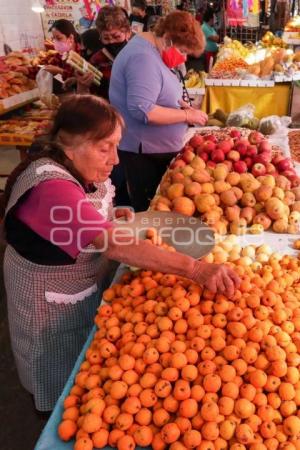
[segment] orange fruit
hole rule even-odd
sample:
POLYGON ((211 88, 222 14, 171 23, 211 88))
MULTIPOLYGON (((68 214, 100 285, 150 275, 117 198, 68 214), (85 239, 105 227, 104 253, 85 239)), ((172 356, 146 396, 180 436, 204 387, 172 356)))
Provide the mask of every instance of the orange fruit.
POLYGON ((75 435, 77 431, 77 427, 76 423, 72 420, 68 419, 65 419, 59 424, 58 429, 58 434, 61 440, 62 439, 64 441, 68 441, 75 436, 75 435))

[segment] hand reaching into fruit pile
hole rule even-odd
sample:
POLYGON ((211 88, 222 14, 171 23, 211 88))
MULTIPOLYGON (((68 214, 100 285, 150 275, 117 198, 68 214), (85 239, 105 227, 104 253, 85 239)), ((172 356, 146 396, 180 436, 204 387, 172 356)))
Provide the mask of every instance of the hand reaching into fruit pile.
POLYGON ((135 237, 132 236, 115 238, 114 232, 115 228, 109 229, 107 235, 101 234, 95 239, 94 244, 96 248, 103 250, 105 248, 104 254, 107 258, 121 262, 131 266, 142 268, 146 267, 150 270, 161 271, 171 273, 188 278, 208 288, 213 292, 226 293, 230 296, 234 295, 234 290, 239 286, 239 280, 235 273, 227 266, 218 265, 214 264, 212 265, 203 261, 197 261, 191 257, 178 252, 176 255, 167 248, 157 246, 158 241, 156 239, 155 245, 151 245, 145 240, 136 241, 135 237))
MULTIPOLYGON (((222 264, 214 264, 210 263, 208 264, 203 260, 196 265, 190 277, 193 281, 203 286, 214 293, 225 293, 230 298, 234 295, 235 289, 239 287, 240 280, 234 271, 229 267, 222 264)), ((176 252, 175 248, 164 243, 158 234, 157 229, 148 229, 146 235, 146 241, 170 252, 176 252)))
POLYGON ((212 263, 208 264, 203 261, 198 264, 195 268, 194 272, 191 279, 200 285, 204 286, 208 290, 213 293, 221 293, 225 294, 228 298, 232 298, 236 289, 240 286, 240 280, 236 273, 229 267, 222 264, 214 264, 212 263))

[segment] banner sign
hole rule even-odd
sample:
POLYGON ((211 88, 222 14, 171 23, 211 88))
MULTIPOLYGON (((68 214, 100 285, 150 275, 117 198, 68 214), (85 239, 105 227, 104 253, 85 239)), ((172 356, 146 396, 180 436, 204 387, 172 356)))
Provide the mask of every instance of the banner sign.
POLYGON ((42 15, 43 26, 46 38, 51 37, 51 32, 49 30, 55 21, 61 19, 66 19, 72 22, 79 33, 81 33, 90 28, 93 27, 99 9, 110 2, 105 0, 44 0, 44 7, 45 10, 42 15))

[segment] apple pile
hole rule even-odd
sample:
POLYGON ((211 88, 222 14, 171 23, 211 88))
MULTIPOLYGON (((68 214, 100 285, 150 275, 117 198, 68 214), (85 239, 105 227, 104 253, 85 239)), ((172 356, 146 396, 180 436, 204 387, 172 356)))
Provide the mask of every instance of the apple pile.
POLYGON ((295 234, 299 233, 300 221, 300 206, 299 187, 292 190, 290 181, 283 175, 274 176, 270 174, 255 176, 251 173, 240 173, 236 170, 232 170, 226 161, 213 165, 209 165, 199 156, 192 152, 188 152, 189 156, 193 155, 189 163, 181 158, 172 164, 161 181, 159 194, 155 196, 151 203, 151 209, 162 211, 173 211, 190 216, 198 216, 218 233, 223 235, 229 232, 238 235, 244 234, 248 231, 253 234, 257 234, 269 229, 279 233, 288 233, 295 234))
POLYGON ((195 154, 199 156, 206 162, 208 167, 214 168, 217 163, 224 163, 228 165, 229 169, 241 174, 243 173, 250 172, 256 177, 268 174, 275 175, 282 174, 291 181, 292 187, 296 187, 300 184, 300 180, 293 166, 292 160, 281 155, 273 155, 271 145, 265 137, 260 133, 256 131, 251 132, 248 137, 242 136, 240 131, 232 128, 224 138, 224 131, 219 137, 217 132, 203 135, 197 133, 185 146, 182 151, 178 156, 173 167, 177 167, 185 163, 190 163, 195 154))

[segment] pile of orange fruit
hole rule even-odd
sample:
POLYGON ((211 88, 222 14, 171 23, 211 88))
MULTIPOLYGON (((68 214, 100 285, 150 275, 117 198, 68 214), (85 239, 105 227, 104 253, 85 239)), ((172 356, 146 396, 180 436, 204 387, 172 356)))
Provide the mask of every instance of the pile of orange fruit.
POLYGON ((64 402, 64 412, 58 430, 59 437, 65 441, 75 438, 74 450, 100 449, 109 446, 124 450, 133 450, 137 447, 151 447, 155 450, 184 450, 188 449, 207 450, 300 450, 300 260, 284 255, 281 260, 271 257, 256 270, 249 265, 232 265, 241 278, 241 285, 232 298, 212 293, 188 280, 174 275, 144 271, 124 275, 121 281, 105 291, 103 298, 106 303, 99 307, 95 322, 98 329, 77 375, 73 387, 64 402))

